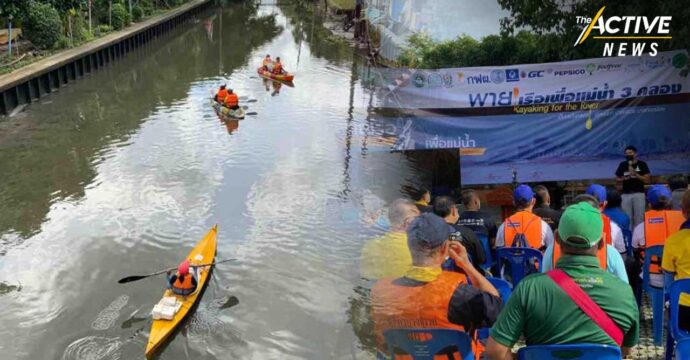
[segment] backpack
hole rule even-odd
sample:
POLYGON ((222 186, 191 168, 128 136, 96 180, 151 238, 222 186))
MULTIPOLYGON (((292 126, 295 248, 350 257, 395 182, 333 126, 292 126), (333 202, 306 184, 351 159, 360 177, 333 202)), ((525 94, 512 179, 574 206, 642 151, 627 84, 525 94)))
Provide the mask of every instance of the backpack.
MULTIPOLYGON (((516 229, 516 232, 512 240, 512 247, 529 247, 529 245, 525 235, 524 232, 518 232, 516 229)), ((533 217, 527 224, 524 228, 525 231, 537 217, 533 217)), ((507 220, 514 228, 515 224, 511 222, 509 217, 507 220)))

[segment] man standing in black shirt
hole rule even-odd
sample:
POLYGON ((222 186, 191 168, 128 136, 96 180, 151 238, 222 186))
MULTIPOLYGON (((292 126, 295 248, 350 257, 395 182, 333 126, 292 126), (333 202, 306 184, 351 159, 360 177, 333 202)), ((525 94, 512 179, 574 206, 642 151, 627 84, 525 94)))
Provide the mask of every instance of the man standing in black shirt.
POLYGON ((622 183, 622 208, 631 219, 631 225, 633 229, 643 221, 644 217, 646 201, 645 198, 645 190, 644 185, 650 183, 650 170, 645 162, 637 159, 637 149, 633 146, 628 146, 625 150, 625 154, 626 160, 620 163, 615 173, 617 182, 622 183))
POLYGON ((480 211, 481 205, 480 199, 475 191, 470 189, 462 192, 462 202, 465 210, 461 214, 457 224, 465 226, 473 230, 475 234, 487 236, 492 249, 494 248, 497 231, 496 224, 490 215, 487 214, 480 211))
POLYGON ((550 207, 550 195, 548 189, 543 185, 536 185, 533 189, 536 196, 536 203, 533 209, 533 213, 541 218, 551 227, 552 231, 555 231, 558 227, 561 215, 561 212, 550 207))

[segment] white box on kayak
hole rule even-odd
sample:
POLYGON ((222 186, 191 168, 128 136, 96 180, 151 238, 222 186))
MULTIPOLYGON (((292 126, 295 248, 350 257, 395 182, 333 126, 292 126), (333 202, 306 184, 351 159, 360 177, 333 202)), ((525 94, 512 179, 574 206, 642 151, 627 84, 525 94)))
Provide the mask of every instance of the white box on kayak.
POLYGON ((165 306, 172 307, 176 307, 178 301, 176 297, 164 297, 160 300, 159 304, 165 306))
POLYGON ((154 306, 152 313, 152 318, 155 320, 172 320, 177 310, 177 307, 164 306, 160 304, 154 306))
POLYGON ((154 320, 158 320, 162 319, 162 308, 164 307, 159 304, 156 304, 153 309, 152 312, 152 317, 154 320))

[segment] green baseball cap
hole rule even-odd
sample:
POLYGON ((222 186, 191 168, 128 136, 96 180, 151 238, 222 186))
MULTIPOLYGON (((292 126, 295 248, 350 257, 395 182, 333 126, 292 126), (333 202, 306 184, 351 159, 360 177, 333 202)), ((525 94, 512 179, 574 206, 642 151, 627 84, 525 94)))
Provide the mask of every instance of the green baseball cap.
POLYGON ((570 206, 565 210, 560 219, 558 229, 559 239, 568 245, 577 248, 586 249, 596 245, 602 239, 603 223, 600 211, 589 204, 590 203, 582 202, 570 206))

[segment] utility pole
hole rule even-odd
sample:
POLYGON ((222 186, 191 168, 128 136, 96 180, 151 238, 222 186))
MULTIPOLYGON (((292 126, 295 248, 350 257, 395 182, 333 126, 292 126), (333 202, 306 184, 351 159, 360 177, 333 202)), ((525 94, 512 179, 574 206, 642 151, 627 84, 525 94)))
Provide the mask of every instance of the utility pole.
POLYGON ((92 27, 92 20, 91 16, 92 10, 92 0, 88 0, 88 11, 89 27, 89 31, 92 35, 93 34, 92 27))

